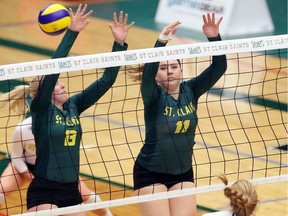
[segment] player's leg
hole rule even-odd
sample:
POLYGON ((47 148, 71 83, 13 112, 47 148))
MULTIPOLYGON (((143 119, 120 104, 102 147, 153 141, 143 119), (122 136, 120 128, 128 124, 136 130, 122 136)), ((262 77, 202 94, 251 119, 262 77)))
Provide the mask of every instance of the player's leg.
POLYGON ((42 205, 38 205, 28 209, 28 212, 34 212, 44 210, 54 209, 59 208, 55 205, 49 204, 40 204, 42 205))
MULTIPOLYGON (((169 200, 170 204, 171 216, 184 216, 188 215, 191 216, 195 216, 197 208, 196 207, 196 195, 190 195, 181 197, 176 198, 172 198, 169 200)), ((175 185, 170 188, 169 191, 187 188, 194 188, 195 186, 196 185, 192 182, 183 182, 175 185)))
MULTIPOLYGON (((55 209, 59 208, 55 205, 49 204, 40 204, 42 205, 35 206, 29 209, 28 208, 28 212, 35 212, 43 210, 55 209)), ((86 216, 86 212, 83 212, 81 213, 65 214, 67 216, 86 216)))
MULTIPOLYGON (((98 195, 94 192, 91 191, 93 190, 90 190, 83 180, 82 181, 80 177, 80 180, 79 189, 84 203, 93 203, 100 202, 102 201, 99 195, 98 195)), ((91 210, 92 213, 102 216, 112 216, 112 214, 108 208, 101 208, 103 209, 91 210)))
POLYGON ((22 184, 23 186, 23 178, 13 166, 10 162, 5 169, 2 174, 0 180, 0 205, 5 202, 5 198, 4 195, 6 195, 14 191, 17 191, 22 184))
POLYGON ((80 213, 66 214, 62 216, 85 216, 88 214, 85 212, 78 212, 80 213))
MULTIPOLYGON (((153 201, 141 203, 138 204, 140 209, 141 215, 144 216, 153 216, 157 215, 166 216, 170 216, 169 201, 168 199, 163 199, 161 200, 153 201)), ((155 184, 157 185, 153 185, 142 188, 141 189, 135 190, 135 195, 143 195, 157 193, 163 192, 167 192, 167 189, 165 185, 159 184, 155 184)))

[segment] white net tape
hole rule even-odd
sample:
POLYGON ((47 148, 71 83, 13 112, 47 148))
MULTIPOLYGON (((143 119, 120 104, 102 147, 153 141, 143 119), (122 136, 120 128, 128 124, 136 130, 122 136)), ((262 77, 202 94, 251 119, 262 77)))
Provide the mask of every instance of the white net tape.
POLYGON ((194 57, 228 54, 237 53, 262 51, 267 50, 288 48, 288 34, 285 35, 272 36, 264 37, 243 39, 229 40, 213 42, 208 42, 191 44, 177 45, 164 47, 115 52, 87 55, 38 61, 4 65, 0 66, 0 81, 5 80, 32 76, 74 71, 111 67, 144 63, 175 59, 182 59, 194 57))

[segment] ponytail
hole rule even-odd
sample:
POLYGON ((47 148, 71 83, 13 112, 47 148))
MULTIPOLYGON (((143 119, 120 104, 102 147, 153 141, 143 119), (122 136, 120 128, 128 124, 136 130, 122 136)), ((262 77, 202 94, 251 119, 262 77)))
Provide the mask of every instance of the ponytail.
POLYGON ((5 110, 17 112, 20 116, 24 116, 27 112, 29 110, 29 106, 26 101, 27 98, 29 94, 29 86, 27 85, 20 85, 16 87, 11 91, 0 96, 0 109, 5 109, 5 110))
POLYGON ((230 201, 230 205, 234 213, 238 216, 251 216, 255 210, 257 205, 259 201, 258 199, 258 195, 254 187, 249 181, 245 180, 239 180, 234 183, 231 187, 227 187, 228 183, 228 181, 225 175, 222 175, 218 178, 227 186, 224 190, 224 194, 230 201))
POLYGON ((125 72, 131 80, 132 79, 135 83, 136 81, 140 81, 142 80, 142 76, 143 70, 144 65, 138 64, 139 65, 131 66, 126 66, 125 68, 125 72))

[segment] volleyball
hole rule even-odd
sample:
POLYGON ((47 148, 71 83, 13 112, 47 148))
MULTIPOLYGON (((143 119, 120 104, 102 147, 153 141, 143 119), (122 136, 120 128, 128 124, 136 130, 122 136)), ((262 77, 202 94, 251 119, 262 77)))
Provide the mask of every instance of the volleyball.
POLYGON ((45 33, 49 35, 54 36, 58 35, 64 32, 69 26, 71 22, 71 18, 69 13, 66 7, 60 4, 53 3, 45 6, 40 12, 38 18, 38 23, 41 30, 45 33))

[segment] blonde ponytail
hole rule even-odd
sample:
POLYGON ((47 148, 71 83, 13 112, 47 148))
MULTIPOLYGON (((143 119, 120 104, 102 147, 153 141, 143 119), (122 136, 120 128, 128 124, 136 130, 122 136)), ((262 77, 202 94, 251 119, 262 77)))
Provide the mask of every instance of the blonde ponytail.
MULTIPOLYGON (((243 179, 244 180, 239 180, 234 183, 231 187, 226 187, 224 190, 224 194, 230 201, 230 205, 234 213, 238 216, 251 216, 255 210, 257 205, 259 201, 258 199, 258 195, 253 185, 248 181, 243 179)), ((219 176, 219 177, 223 183, 227 186, 228 185, 228 181, 225 175, 224 175, 219 176)))
POLYGON ((21 116, 25 115, 29 108, 26 103, 26 99, 29 94, 29 86, 27 85, 20 85, 16 87, 11 91, 7 93, 2 94, 0 97, 0 109, 4 109, 9 111, 13 111, 16 112, 21 116))
POLYGON ((129 78, 136 82, 136 81, 140 81, 142 80, 142 76, 143 70, 144 65, 139 65, 141 64, 137 65, 133 66, 134 65, 129 66, 125 66, 125 70, 126 76, 127 74, 129 78))

